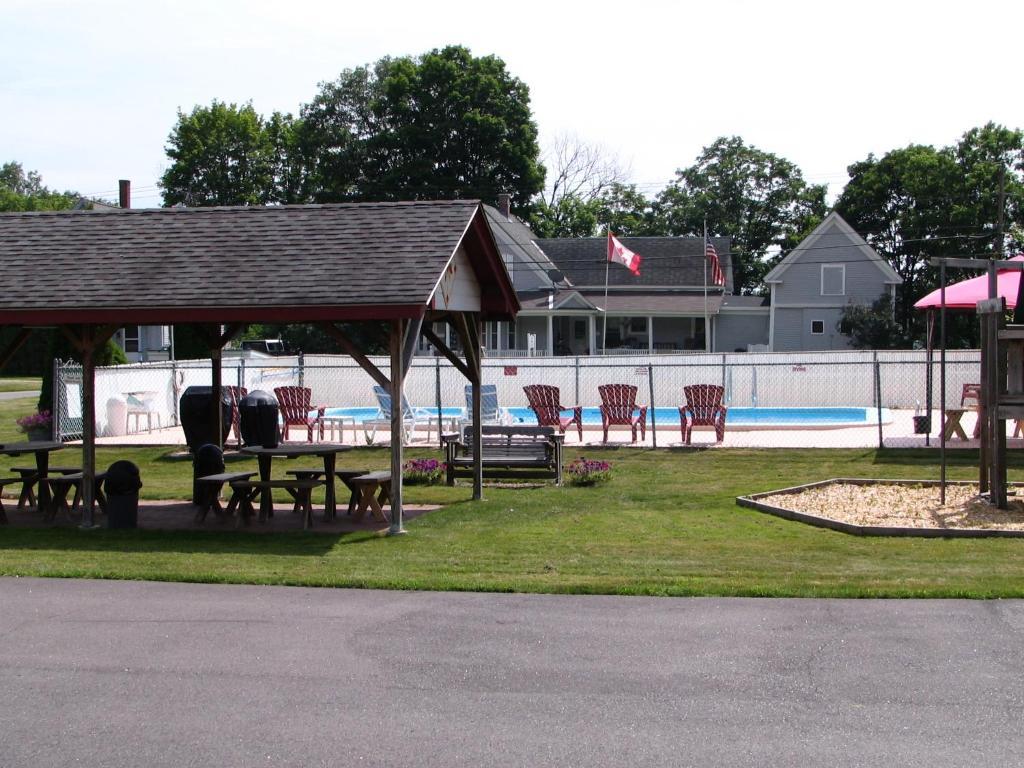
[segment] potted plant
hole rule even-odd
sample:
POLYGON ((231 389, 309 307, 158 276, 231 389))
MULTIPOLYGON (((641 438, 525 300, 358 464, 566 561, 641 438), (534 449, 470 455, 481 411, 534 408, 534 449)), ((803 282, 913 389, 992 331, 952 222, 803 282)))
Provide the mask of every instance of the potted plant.
POLYGON ((440 482, 446 464, 435 459, 413 459, 406 462, 403 466, 403 482, 410 485, 422 484, 429 485, 440 482))
POLYGON ((46 441, 52 439, 52 417, 50 411, 44 410, 19 418, 16 422, 20 431, 25 433, 29 441, 46 441))
POLYGON ((595 460, 588 460, 584 457, 580 457, 569 464, 567 470, 570 484, 577 486, 593 486, 606 482, 612 478, 611 464, 605 461, 595 460))

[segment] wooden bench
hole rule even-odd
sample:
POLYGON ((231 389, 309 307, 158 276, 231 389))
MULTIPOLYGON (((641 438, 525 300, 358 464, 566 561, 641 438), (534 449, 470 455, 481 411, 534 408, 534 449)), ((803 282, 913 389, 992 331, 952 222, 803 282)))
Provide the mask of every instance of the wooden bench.
MULTIPOLYGON (((28 507, 34 507, 37 503, 34 489, 38 482, 38 467, 32 466, 30 467, 13 467, 11 471, 21 474, 22 487, 17 506, 18 510, 28 507)), ((48 475, 53 474, 66 475, 82 472, 80 467, 49 467, 47 471, 48 475)))
POLYGON ((382 505, 390 501, 392 480, 390 471, 376 471, 350 478, 353 489, 359 492, 358 504, 354 513, 354 518, 357 522, 361 522, 368 508, 378 520, 385 523, 390 521, 383 511, 382 505))
MULTIPOLYGON (((71 516, 78 508, 82 500, 82 490, 84 475, 81 471, 73 474, 66 474, 47 477, 46 481, 51 491, 51 504, 49 509, 45 511, 44 516, 47 521, 53 521, 57 514, 63 512, 70 521, 71 516), (67 501, 67 495, 73 487, 75 491, 73 502, 69 505, 67 501)), ((95 473, 94 482, 94 497, 102 513, 106 513, 106 499, 102 490, 102 481, 108 476, 106 472, 95 473)))
POLYGON ((247 495, 240 491, 233 493, 229 501, 227 511, 221 507, 219 498, 221 490, 225 484, 247 480, 257 473, 254 472, 224 472, 200 477, 195 480, 198 492, 196 497, 198 509, 195 518, 196 523, 204 522, 208 512, 212 509, 219 519, 232 515, 240 504, 248 503, 251 509, 251 498, 242 498, 247 495))
POLYGON ((312 508, 311 495, 313 490, 326 484, 323 479, 306 479, 294 478, 262 481, 263 480, 242 480, 231 482, 232 490, 248 499, 244 504, 240 502, 238 519, 237 524, 249 523, 253 510, 251 501, 255 496, 265 490, 281 489, 285 490, 296 499, 296 503, 304 514, 303 523, 304 530, 312 527, 312 508))
MULTIPOLYGON (((557 485, 562 485, 562 455, 564 436, 553 427, 526 425, 483 425, 481 429, 483 470, 486 477, 554 478, 557 485)), ((447 484, 453 485, 456 477, 473 477, 473 440, 472 425, 467 425, 460 435, 444 435, 443 440, 446 452, 447 484)))
MULTIPOLYGON (((358 504, 360 492, 358 488, 351 483, 353 478, 368 474, 366 469, 347 469, 343 468, 335 470, 334 474, 336 478, 342 481, 350 492, 347 514, 353 515, 358 504)), ((301 479, 322 479, 325 475, 324 470, 304 469, 287 470, 285 474, 294 476, 301 479)), ((300 508, 297 499, 293 512, 299 512, 300 508)))

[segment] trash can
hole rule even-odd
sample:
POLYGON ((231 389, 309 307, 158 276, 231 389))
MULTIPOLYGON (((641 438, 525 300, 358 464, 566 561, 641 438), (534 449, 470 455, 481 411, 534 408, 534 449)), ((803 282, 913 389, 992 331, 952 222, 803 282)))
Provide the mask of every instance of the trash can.
POLYGON ((142 486, 138 467, 130 461, 120 460, 114 462, 108 469, 104 484, 104 488, 107 499, 107 511, 108 529, 133 529, 137 527, 139 490, 142 486))
POLYGON ((225 472, 225 465, 223 457, 223 453, 219 447, 213 444, 203 444, 193 454, 193 504, 203 505, 205 490, 198 485, 198 478, 210 475, 219 474, 225 472))
POLYGON ((223 443, 230 431, 232 419, 232 404, 230 394, 224 387, 221 391, 222 425, 222 433, 220 441, 217 440, 216 427, 211 423, 213 390, 212 386, 189 386, 182 395, 179 404, 179 417, 188 447, 194 453, 201 445, 223 443))
POLYGON ((239 402, 240 434, 244 446, 252 446, 277 447, 280 441, 279 426, 279 404, 274 396, 264 391, 256 390, 243 397, 239 402))
POLYGON ((107 423, 104 432, 104 436, 124 436, 127 432, 127 419, 128 405, 124 400, 113 397, 107 400, 106 405, 107 423))

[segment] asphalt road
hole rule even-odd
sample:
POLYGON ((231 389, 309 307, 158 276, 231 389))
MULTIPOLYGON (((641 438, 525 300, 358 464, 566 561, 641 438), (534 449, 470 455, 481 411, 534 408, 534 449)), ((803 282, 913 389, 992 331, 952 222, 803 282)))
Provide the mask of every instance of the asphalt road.
POLYGON ((118 582, 0 579, 0 766, 329 766, 1019 766, 1024 760, 1023 602, 684 599, 419 593, 118 582))
POLYGON ((31 397, 38 397, 40 393, 39 391, 33 391, 29 390, 29 391, 0 392, 0 401, 28 398, 31 397))

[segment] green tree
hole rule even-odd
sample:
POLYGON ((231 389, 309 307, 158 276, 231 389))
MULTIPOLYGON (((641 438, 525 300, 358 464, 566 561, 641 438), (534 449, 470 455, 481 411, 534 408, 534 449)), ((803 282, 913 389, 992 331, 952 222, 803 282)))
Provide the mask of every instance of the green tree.
POLYGON ((244 205, 264 205, 274 200, 274 149, 263 119, 250 104, 239 106, 214 100, 209 107, 195 107, 189 114, 178 111, 178 120, 169 137, 166 152, 172 162, 160 179, 165 205, 184 204, 190 206, 244 205))
POLYGON ((826 213, 825 186, 806 184, 799 168, 792 162, 744 143, 740 137, 720 137, 702 151, 692 166, 678 171, 676 178, 655 200, 655 227, 664 234, 702 236, 705 220, 710 236, 729 236, 732 240, 733 277, 737 292, 749 293, 761 290, 763 277, 772 264, 769 257, 774 251, 791 249, 826 213))
MULTIPOLYGON (((967 131, 955 145, 939 149, 929 146, 914 145, 890 151, 879 159, 872 155, 848 168, 850 179, 836 205, 838 211, 893 267, 904 281, 897 294, 896 316, 909 333, 923 338, 924 317, 913 309, 913 302, 938 285, 938 270, 928 264, 931 258, 941 256, 996 256, 1000 175, 1004 184, 1004 253, 1021 246, 1019 234, 1024 218, 1024 137, 1021 132, 990 123, 967 131)), ((950 342, 954 347, 975 342, 976 329, 974 322, 955 322, 951 327, 950 342)), ((952 272, 947 279, 954 281, 977 273, 963 274, 952 272)))
POLYGON ((323 83, 317 96, 301 110, 313 197, 316 201, 463 198, 494 199, 499 192, 509 192, 516 211, 527 212, 531 198, 543 187, 544 169, 538 159, 537 128, 531 115, 528 86, 507 72, 504 62, 496 56, 474 57, 467 48, 451 45, 416 57, 384 58, 375 64, 344 71, 335 82, 323 83))
POLYGON ((868 307, 858 304, 850 304, 844 307, 840 324, 840 330, 849 335, 853 347, 857 349, 895 349, 907 346, 907 339, 901 327, 894 317, 893 301, 888 293, 884 293, 868 307))
POLYGON ((14 212, 19 211, 63 210, 73 207, 80 197, 71 191, 57 192, 49 189, 43 185, 40 174, 35 171, 25 172, 21 164, 13 161, 0 165, 0 211, 14 212))

